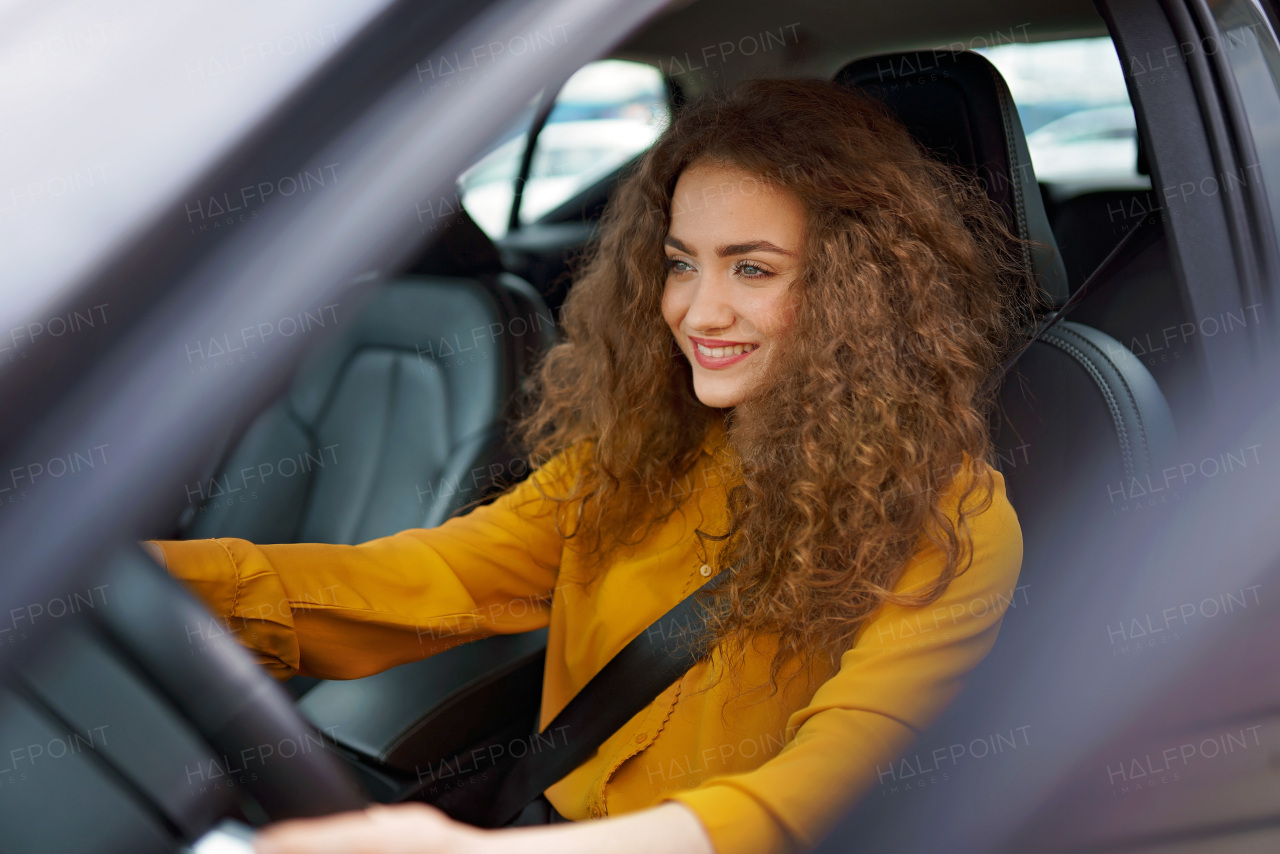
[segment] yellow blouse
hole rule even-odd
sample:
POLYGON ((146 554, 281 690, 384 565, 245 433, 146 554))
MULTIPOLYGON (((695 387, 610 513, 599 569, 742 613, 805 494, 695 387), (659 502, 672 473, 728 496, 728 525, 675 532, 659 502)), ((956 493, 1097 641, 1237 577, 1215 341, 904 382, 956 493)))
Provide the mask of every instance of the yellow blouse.
MULTIPOLYGON (((431 529, 413 529, 357 545, 309 544, 255 545, 241 539, 159 541, 172 573, 191 585, 221 619, 245 621, 239 637, 279 679, 297 673, 331 679, 360 678, 488 634, 516 633, 550 626, 540 724, 548 723, 607 661, 653 621, 722 569, 715 540, 701 559, 694 528, 720 533, 726 524, 726 482, 734 457, 721 424, 707 434, 698 463, 686 480, 672 484, 686 502, 639 545, 621 550, 607 571, 587 584, 574 549, 565 547, 554 526, 555 503, 537 493, 535 479, 554 495, 573 481, 572 453, 561 453, 498 499, 431 529)), ((623 814, 673 799, 687 805, 703 821, 718 854, 769 854, 813 848, 853 801, 883 778, 883 770, 958 692, 964 676, 987 654, 1014 594, 1022 559, 1022 533, 997 471, 991 508, 971 520, 974 562, 934 604, 916 609, 885 605, 867 621, 834 673, 814 663, 784 691, 735 696, 727 679, 709 691, 697 691, 712 681, 709 660, 698 664, 614 734, 592 757, 545 793, 557 810, 572 821, 623 814)), ((943 556, 925 539, 894 589, 907 591, 936 578, 943 556)), ((763 681, 773 649, 766 639, 747 662, 744 686, 763 681)))

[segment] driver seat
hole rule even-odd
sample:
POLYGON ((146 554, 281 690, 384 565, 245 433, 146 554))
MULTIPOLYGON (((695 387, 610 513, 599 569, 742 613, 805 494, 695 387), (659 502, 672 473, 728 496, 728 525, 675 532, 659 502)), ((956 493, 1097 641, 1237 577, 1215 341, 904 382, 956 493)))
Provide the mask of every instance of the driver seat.
MULTIPOLYGON (((1176 433, 1168 402, 1149 371, 1128 348, 1104 332, 1080 323, 1059 320, 1018 356, 1002 381, 991 426, 997 466, 1005 478, 1008 498, 1018 514, 1024 537, 1024 561, 1018 587, 1041 587, 1053 581, 1039 577, 1037 567, 1064 539, 1116 515, 1131 486, 1161 471, 1175 453, 1176 433)), ((876 56, 851 62, 839 71, 834 81, 869 95, 885 103, 929 154, 976 174, 993 200, 1003 209, 1013 233, 1032 244, 1023 251, 1027 274, 1057 312, 1070 298, 1067 276, 1038 187, 1018 113, 1003 78, 990 62, 975 52, 923 51, 876 56)), ((1019 631, 1016 595, 1001 633, 1019 631)))

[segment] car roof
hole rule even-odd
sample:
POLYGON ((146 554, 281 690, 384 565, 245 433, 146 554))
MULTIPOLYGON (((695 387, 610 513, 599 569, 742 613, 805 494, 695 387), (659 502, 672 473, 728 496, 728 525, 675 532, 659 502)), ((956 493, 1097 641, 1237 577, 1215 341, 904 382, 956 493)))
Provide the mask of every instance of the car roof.
POLYGON ((1006 44, 1101 36, 1108 34, 1103 20, 1090 0, 954 0, 903 0, 891 3, 833 3, 822 0, 801 0, 782 6, 769 0, 702 0, 676 3, 611 52, 610 56, 655 62, 666 71, 684 72, 680 80, 694 94, 709 87, 755 76, 776 75, 830 78, 847 62, 858 57, 900 51, 950 47, 972 49, 1006 44), (718 57, 731 51, 733 62, 721 62, 718 57), (716 33, 717 41, 709 41, 707 33, 716 33))

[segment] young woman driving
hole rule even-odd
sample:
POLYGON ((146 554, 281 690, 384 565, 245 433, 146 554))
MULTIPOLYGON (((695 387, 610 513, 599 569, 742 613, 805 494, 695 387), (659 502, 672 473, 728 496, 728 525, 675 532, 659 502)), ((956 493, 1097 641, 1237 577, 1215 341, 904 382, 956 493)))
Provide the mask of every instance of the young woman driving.
POLYGON ((605 743, 596 754, 544 794, 569 823, 480 831, 423 804, 376 806, 364 812, 278 824, 258 835, 258 852, 704 852, 756 854, 809 849, 947 703, 993 644, 1023 558, 1020 528, 990 458, 984 388, 1034 301, 1000 216, 976 183, 931 160, 879 103, 822 80, 754 80, 688 105, 619 187, 601 223, 598 239, 563 308, 563 337, 539 367, 535 405, 519 425, 530 459, 546 462, 494 501, 441 524, 355 545, 256 545, 240 539, 151 542, 151 551, 224 617, 249 627, 240 637, 278 677, 359 678, 481 636, 550 627, 541 713, 544 726, 623 645, 712 576, 733 572, 712 603, 709 654, 605 743))

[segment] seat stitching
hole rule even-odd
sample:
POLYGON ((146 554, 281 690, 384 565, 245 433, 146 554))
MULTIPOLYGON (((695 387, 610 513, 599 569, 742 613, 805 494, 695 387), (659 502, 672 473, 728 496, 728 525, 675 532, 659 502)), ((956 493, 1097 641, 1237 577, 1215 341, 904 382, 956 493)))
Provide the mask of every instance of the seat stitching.
POLYGON ((1146 453, 1148 469, 1154 465, 1154 457, 1151 450, 1152 445, 1146 430, 1141 408, 1137 398, 1119 366, 1112 358, 1093 342, 1078 332, 1068 326, 1059 328, 1059 334, 1069 334, 1075 337, 1081 344, 1088 346, 1097 352, 1099 358, 1112 367, 1124 388, 1129 398, 1141 441, 1141 449, 1146 453))
MULTIPOLYGON (((312 503, 315 497, 316 488, 315 477, 310 477, 304 483, 304 492, 301 501, 301 510, 293 525, 289 541, 296 542, 306 523, 312 503)), ((286 404, 286 418, 294 424, 303 436, 309 448, 320 449, 320 439, 315 426, 305 421, 300 414, 295 412, 291 401, 286 404)))
POLYGON ((1083 351, 1071 344, 1055 336, 1045 336, 1042 340, 1075 357, 1077 361, 1088 372, 1103 395, 1110 411, 1120 441, 1122 457, 1127 475, 1131 477, 1136 476, 1128 437, 1118 403, 1102 376, 1083 351))
MULTIPOLYGON (((1023 195, 1017 149, 1014 139, 1010 105, 1007 92, 996 69, 992 65, 989 70, 998 99, 1003 126, 1007 162, 1013 167, 1010 181, 1015 203, 1015 216, 1020 236, 1025 240, 1030 238, 1030 230, 1026 215, 1025 202, 1023 195)), ((1038 277, 1029 247, 1024 241, 1020 246, 1026 271, 1032 281, 1037 281, 1038 277)))
POLYGON ((398 388, 402 370, 400 358, 394 356, 390 357, 390 369, 386 384, 387 396, 384 408, 385 419, 374 454, 376 463, 373 473, 367 484, 366 493, 361 502, 362 508, 356 518, 353 533, 358 539, 359 532, 363 529, 370 510, 369 496, 376 490, 376 484, 382 481, 381 473, 388 467, 387 448, 391 445, 390 436, 394 428, 394 422, 399 400, 398 388))

